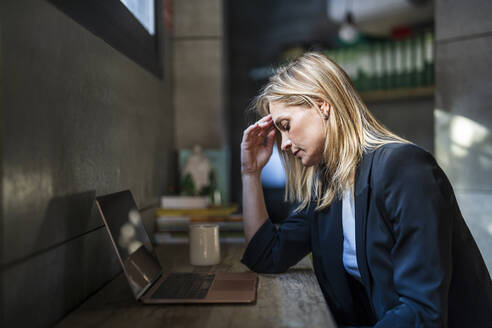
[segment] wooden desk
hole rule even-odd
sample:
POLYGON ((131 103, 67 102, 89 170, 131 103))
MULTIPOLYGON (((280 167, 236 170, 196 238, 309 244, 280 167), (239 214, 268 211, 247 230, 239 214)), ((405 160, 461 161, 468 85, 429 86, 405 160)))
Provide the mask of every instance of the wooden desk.
MULTIPOLYGON (((256 327, 324 327, 331 316, 320 290, 309 259, 306 258, 286 273, 274 275, 264 274, 259 275, 258 295, 256 303, 245 305, 208 304, 204 305, 144 305, 134 299, 124 275, 121 274, 61 321, 57 327, 163 327, 256 327)), ((162 245, 157 248, 157 253, 162 266, 179 272, 212 272, 216 271, 241 272, 248 270, 240 261, 245 245, 229 244, 221 244, 222 261, 219 265, 207 267, 194 267, 189 264, 188 245, 165 245, 166 251, 162 245)))

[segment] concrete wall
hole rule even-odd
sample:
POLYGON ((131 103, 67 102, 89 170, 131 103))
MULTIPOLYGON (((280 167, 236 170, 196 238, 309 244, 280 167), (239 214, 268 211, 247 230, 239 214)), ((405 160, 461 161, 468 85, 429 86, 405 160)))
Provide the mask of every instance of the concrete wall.
POLYGON ((2 216, 0 227, 1 263, 1 327, 49 327, 121 271, 108 237, 94 206, 95 196, 130 188, 140 207, 153 204, 173 181, 174 120, 170 71, 171 58, 169 38, 165 37, 164 80, 158 79, 65 15, 46 1, 33 0, 17 1, 1 1, 0 15, 1 27, 0 58, 1 169, 2 181, 1 196, 2 216))
POLYGON ((224 94, 224 56, 223 5, 222 0, 182 0, 174 2, 174 81, 174 92, 176 120, 176 148, 192 148, 196 143, 205 148, 212 148, 219 149, 227 145, 225 124, 226 120, 223 102, 224 94))
POLYGON ((455 1, 437 0, 436 5, 435 27, 436 31, 436 70, 435 151, 438 160, 453 184, 463 214, 478 244, 490 272, 492 272, 492 110, 492 81, 490 77, 492 73, 492 22, 489 17, 492 12, 492 2, 487 0, 455 1))
POLYGON ((205 156, 211 159, 217 176, 222 202, 228 203, 230 199, 230 185, 229 181, 230 163, 230 143, 226 126, 228 119, 229 111, 224 108, 226 93, 225 81, 226 57, 224 53, 224 4, 222 0, 181 0, 174 2, 173 56, 175 127, 175 146, 178 151, 183 149, 190 150, 196 145, 203 146, 205 156))
POLYGON ((376 117, 379 121, 396 134, 416 144, 432 153, 434 152, 434 116, 433 112, 434 106, 434 101, 433 97, 425 97, 416 99, 406 99, 391 101, 386 101, 367 103, 368 108, 376 117))

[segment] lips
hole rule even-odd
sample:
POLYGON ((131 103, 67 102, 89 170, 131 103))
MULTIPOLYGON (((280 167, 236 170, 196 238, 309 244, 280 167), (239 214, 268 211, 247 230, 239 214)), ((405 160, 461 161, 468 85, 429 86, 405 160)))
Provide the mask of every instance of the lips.
POLYGON ((297 150, 292 154, 297 157, 298 152, 299 154, 300 149, 297 150))

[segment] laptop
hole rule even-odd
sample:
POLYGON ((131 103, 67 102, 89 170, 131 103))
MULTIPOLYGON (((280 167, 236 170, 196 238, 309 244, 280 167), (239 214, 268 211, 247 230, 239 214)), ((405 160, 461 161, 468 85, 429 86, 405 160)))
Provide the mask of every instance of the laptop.
POLYGON ((128 189, 117 193, 96 197, 96 203, 133 294, 138 301, 149 304, 172 303, 253 303, 256 299, 256 294, 258 278, 256 273, 251 272, 239 273, 222 272, 206 273, 174 273, 161 266, 156 256, 150 239, 145 229, 132 194, 128 189))

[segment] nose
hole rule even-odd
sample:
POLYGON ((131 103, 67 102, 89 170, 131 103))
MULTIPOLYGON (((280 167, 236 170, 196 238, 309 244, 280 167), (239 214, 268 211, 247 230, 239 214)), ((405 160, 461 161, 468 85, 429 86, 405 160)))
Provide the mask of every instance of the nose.
POLYGON ((291 140, 287 137, 284 135, 282 135, 281 145, 281 149, 284 151, 285 151, 290 148, 291 148, 292 144, 291 140))

